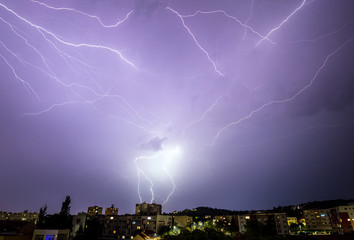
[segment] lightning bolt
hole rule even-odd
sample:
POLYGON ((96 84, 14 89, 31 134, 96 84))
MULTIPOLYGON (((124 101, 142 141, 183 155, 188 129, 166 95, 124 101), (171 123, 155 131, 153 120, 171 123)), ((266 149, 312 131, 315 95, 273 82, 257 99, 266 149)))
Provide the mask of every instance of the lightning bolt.
POLYGON ((265 108, 274 104, 286 103, 292 101, 305 91, 307 89, 312 86, 313 83, 317 78, 319 74, 322 70, 327 64, 328 60, 334 55, 337 53, 347 45, 354 39, 354 37, 353 37, 347 41, 328 55, 327 56, 322 64, 315 73, 313 77, 308 84, 298 91, 292 96, 289 98, 284 99, 280 100, 274 100, 266 103, 262 105, 256 109, 252 111, 247 115, 243 117, 236 121, 230 123, 225 126, 218 131, 214 137, 211 143, 206 146, 211 146, 215 144, 217 140, 223 132, 232 127, 238 125, 244 121, 250 118, 255 114, 265 108))
POLYGON ((207 115, 212 111, 213 111, 215 107, 219 104, 220 100, 226 96, 228 92, 218 97, 217 98, 214 102, 214 103, 210 105, 208 109, 197 119, 191 122, 183 129, 182 134, 183 139, 185 135, 187 129, 200 122, 204 120, 207 115))
MULTIPOLYGON (((13 33, 22 39, 26 45, 38 54, 47 70, 47 71, 24 60, 19 57, 2 43, 3 47, 21 62, 43 73, 47 76, 64 86, 70 88, 71 91, 80 97, 84 98, 71 87, 77 87, 89 90, 97 97, 91 101, 67 101, 60 103, 56 103, 43 110, 36 112, 23 114, 23 116, 38 116, 44 113, 46 113, 58 107, 75 104, 93 104, 102 99, 110 97, 119 98, 133 114, 139 123, 135 123, 126 119, 119 117, 121 119, 147 131, 146 127, 143 123, 143 118, 139 114, 125 98, 119 95, 113 95, 98 93, 94 89, 78 83, 65 83, 56 77, 53 71, 46 61, 44 57, 37 48, 30 44, 26 38, 18 32, 14 26, 2 18, 0 16, 0 20, 9 26, 13 33)), ((74 44, 63 40, 53 33, 37 25, 22 17, 12 10, 0 3, 0 6, 13 14, 18 18, 28 24, 32 27, 36 28, 46 41, 61 55, 71 59, 89 68, 91 68, 88 65, 76 58, 60 50, 45 34, 45 33, 51 36, 55 39, 63 44, 76 47, 86 46, 87 47, 91 47, 109 50, 117 54, 130 65, 136 68, 134 64, 133 64, 122 56, 121 53, 114 49, 105 46, 85 44, 74 44)), ((28 82, 19 77, 12 65, 2 56, 7 65, 11 68, 16 78, 19 80, 39 98, 38 96, 28 82)), ((71 64, 67 62, 68 66, 71 67, 71 64)))
MULTIPOLYGON (((204 11, 197 10, 194 14, 188 15, 181 15, 179 14, 175 11, 176 14, 180 16, 181 19, 189 17, 193 17, 197 15, 198 14, 210 14, 221 13, 227 17, 235 21, 240 25, 245 28, 249 30, 261 38, 261 39, 269 41, 271 44, 276 45, 276 43, 271 40, 266 36, 263 35, 256 31, 250 26, 244 23, 237 18, 233 16, 230 15, 223 10, 204 11)), ((173 9, 172 11, 174 11, 173 9)))
POLYGON ((140 175, 142 174, 149 183, 150 185, 151 198, 150 203, 152 203, 155 195, 153 189, 153 183, 152 181, 139 166, 138 161, 144 160, 154 159, 164 154, 165 153, 161 152, 157 154, 152 156, 142 156, 135 158, 135 162, 137 169, 138 181, 138 185, 137 190, 138 188, 138 194, 140 202, 142 203, 142 199, 140 189, 140 184, 141 180, 140 175))
POLYGON ((154 185, 152 179, 148 177, 144 170, 143 170, 139 164, 139 162, 146 160, 150 160, 155 159, 162 157, 164 157, 163 162, 164 160, 163 166, 165 172, 168 176, 172 185, 172 189, 163 203, 163 205, 165 205, 173 194, 175 190, 176 186, 173 178, 168 169, 168 158, 166 155, 175 154, 179 151, 178 150, 177 146, 175 150, 166 151, 166 150, 150 156, 142 156, 136 157, 134 161, 136 166, 137 171, 136 169, 138 180, 138 185, 137 187, 138 195, 140 202, 143 202, 143 200, 140 189, 141 177, 142 176, 147 180, 149 184, 149 188, 151 195, 150 203, 153 203, 156 194, 154 192, 153 187, 154 185))
POLYGON ((299 7, 298 7, 282 21, 279 25, 272 29, 271 30, 266 36, 257 42, 255 46, 257 46, 262 42, 267 39, 268 39, 269 36, 274 32, 281 28, 281 26, 287 22, 288 22, 289 19, 294 16, 296 12, 297 12, 305 5, 306 1, 307 0, 303 0, 299 7))
POLYGON ((26 113, 21 116, 23 117, 38 116, 49 112, 56 108, 57 108, 70 105, 88 105, 92 106, 95 110, 103 114, 112 118, 115 118, 124 121, 129 124, 141 129, 145 132, 149 134, 152 134, 151 130, 150 130, 143 124, 140 123, 136 121, 132 121, 127 119, 120 116, 109 114, 99 109, 95 104, 96 103, 101 100, 108 97, 116 98, 120 98, 123 100, 125 100, 122 96, 118 95, 100 95, 102 96, 96 98, 92 100, 74 101, 67 101, 53 104, 48 107, 47 108, 37 112, 26 113))
MULTIPOLYGON (((247 19, 246 20, 245 24, 246 26, 251 18, 252 18, 253 14, 254 0, 251 0, 250 14, 249 15, 247 19)), ((244 27, 244 30, 243 41, 245 40, 247 31, 247 27, 244 27)))
POLYGON ((253 144, 245 145, 243 146, 254 146, 262 144, 269 142, 274 141, 285 139, 306 131, 319 128, 335 128, 342 127, 348 125, 350 125, 354 123, 354 120, 350 121, 348 121, 343 123, 329 124, 330 123, 325 124, 315 125, 300 129, 293 131, 293 132, 283 136, 280 136, 264 140, 253 144))
POLYGON ((220 75, 222 77, 224 77, 223 73, 220 72, 217 67, 216 64, 211 58, 209 54, 200 44, 192 32, 186 24, 185 24, 183 16, 181 15, 176 11, 169 7, 166 8, 166 9, 176 14, 180 19, 184 27, 188 32, 193 39, 196 44, 201 51, 207 56, 207 58, 212 64, 216 73, 220 75))
MULTIPOLYGON (((113 118, 122 120, 142 130, 148 134, 155 135, 150 124, 154 124, 149 114, 155 114, 121 95, 113 93, 113 87, 119 80, 115 80, 112 86, 100 85, 97 77, 104 77, 111 80, 115 77, 110 78, 99 72, 100 68, 95 68, 80 57, 80 52, 77 55, 66 49, 95 49, 118 57, 121 62, 127 65, 128 69, 133 69, 142 73, 134 63, 123 55, 122 51, 108 46, 83 42, 73 42, 59 35, 55 30, 51 31, 30 21, 13 10, 0 3, 1 7, 26 24, 47 43, 52 50, 67 64, 70 74, 88 76, 96 86, 66 78, 62 79, 56 75, 54 65, 50 64, 50 57, 42 52, 31 43, 30 38, 26 39, 26 34, 17 27, 11 24, 0 16, 0 20, 7 25, 18 38, 22 39, 28 48, 32 49, 42 61, 36 65, 26 58, 17 53, 0 41, 1 51, 0 57, 9 68, 16 79, 39 100, 39 97, 28 81, 24 80, 20 73, 10 59, 16 58, 22 64, 39 71, 51 80, 70 90, 73 95, 67 96, 63 102, 55 103, 37 112, 25 113, 22 117, 36 117, 62 107, 72 105, 89 105, 99 112, 113 118), (98 104, 105 100, 114 101, 115 106, 124 107, 123 113, 117 113, 105 112, 98 104), (79 90, 90 96, 83 95, 79 90)), ((198 10, 194 14, 184 15, 169 7, 165 10, 171 12, 171 16, 179 18, 184 28, 192 39, 192 44, 198 47, 202 56, 209 61, 217 75, 224 77, 217 60, 213 60, 206 48, 201 45, 197 38, 185 22, 186 18, 191 18, 201 14, 221 14, 236 23, 244 32, 242 42, 246 39, 247 30, 256 36, 256 47, 265 40, 271 44, 276 45, 278 44, 269 38, 291 19, 306 5, 314 1, 305 0, 283 20, 265 35, 255 30, 249 23, 253 16, 255 0, 251 0, 251 6, 248 18, 242 21, 223 10, 203 11, 198 10)), ((143 202, 141 190, 143 181, 147 183, 150 203, 160 196, 153 192, 157 185, 154 178, 150 176, 148 170, 144 168, 143 162, 156 159, 164 169, 160 169, 167 175, 166 179, 172 186, 166 198, 161 198, 162 205, 166 205, 175 192, 176 184, 169 168, 168 156, 176 151, 161 151, 150 156, 139 156, 134 159, 138 181, 137 188, 139 200, 143 202)), ((286 103, 294 100, 308 88, 310 88, 321 72, 327 65, 331 57, 348 45, 354 38, 352 38, 327 55, 308 83, 303 87, 288 97, 280 100, 273 100, 255 108, 246 115, 235 121, 229 123, 217 131, 208 146, 214 145, 223 133, 249 119, 259 112, 274 104, 286 103)), ((126 22, 135 10, 128 12, 123 19, 113 24, 105 24, 99 17, 73 8, 63 7, 56 7, 37 0, 30 0, 34 5, 55 11, 65 11, 84 16, 88 20, 93 20, 95 25, 104 29, 115 28, 126 22)), ((182 132, 183 137, 188 129, 207 118, 214 109, 221 104, 222 99, 229 93, 228 92, 217 97, 206 110, 202 112, 201 116, 187 125, 182 132)), ((317 127, 335 127, 332 123, 319 126, 314 126, 291 133, 287 135, 267 140, 270 141, 290 137, 298 132, 317 127)), ((346 27, 348 23, 342 27, 311 40, 302 40, 298 41, 310 42, 318 40, 339 32, 346 27)), ((167 128, 173 123, 169 122, 165 127, 167 128)), ((259 85, 255 90, 264 85, 259 85)))
POLYGON ((130 11, 125 17, 125 18, 121 20, 116 23, 111 25, 107 25, 103 23, 99 17, 94 15, 91 15, 82 11, 77 10, 72 8, 60 7, 54 7, 39 1, 35 0, 31 0, 31 2, 39 4, 46 7, 47 8, 58 11, 69 11, 77 13, 83 15, 87 17, 92 18, 98 21, 101 26, 105 28, 114 28, 125 22, 129 17, 129 15, 133 13, 134 11, 135 10, 130 11))
MULTIPOLYGON (((16 79, 20 81, 23 85, 33 93, 39 102, 39 97, 37 93, 34 90, 30 84, 19 76, 18 75, 16 72, 14 68, 2 54, 0 54, 0 56, 8 66, 11 70, 16 79)), ((4 44, 3 46, 5 46, 4 44)))
POLYGON ((309 42, 317 42, 319 40, 327 37, 337 33, 346 28, 347 26, 348 25, 352 23, 353 22, 348 22, 346 23, 340 27, 334 30, 319 36, 313 39, 303 39, 295 41, 290 42, 288 43, 292 43, 309 42))
POLYGON ((138 69, 132 62, 127 59, 117 50, 103 45, 99 45, 83 43, 71 43, 66 41, 62 39, 52 32, 40 26, 35 24, 24 18, 11 9, 1 3, 0 2, 0 6, 4 8, 7 11, 11 13, 24 22, 28 24, 32 27, 36 28, 39 32, 43 34, 43 32, 51 36, 56 40, 62 44, 72 47, 80 48, 81 47, 86 47, 91 48, 102 49, 113 53, 119 56, 119 58, 131 66, 135 69, 138 70, 138 69))
POLYGON ((164 170, 165 172, 168 176, 172 185, 173 186, 171 191, 168 195, 166 199, 163 203, 162 205, 164 205, 168 202, 170 198, 174 193, 176 186, 174 180, 167 167, 167 165, 166 163, 164 170))
POLYGON ((16 35, 20 37, 24 42, 25 40, 26 45, 35 51, 40 57, 42 61, 48 70, 49 72, 46 71, 41 68, 30 63, 18 56, 12 51, 2 42, 1 43, 6 50, 11 54, 14 56, 22 63, 32 67, 33 68, 40 71, 49 77, 53 79, 62 85, 69 88, 75 93, 78 95, 71 87, 74 86, 84 88, 89 90, 95 93, 96 94, 94 90, 93 89, 86 86, 74 83, 68 84, 65 83, 58 79, 53 72, 51 68, 50 68, 42 54, 36 49, 33 45, 29 44, 28 40, 25 38, 14 29, 14 26, 9 23, 0 17, 0 20, 7 24, 16 35))

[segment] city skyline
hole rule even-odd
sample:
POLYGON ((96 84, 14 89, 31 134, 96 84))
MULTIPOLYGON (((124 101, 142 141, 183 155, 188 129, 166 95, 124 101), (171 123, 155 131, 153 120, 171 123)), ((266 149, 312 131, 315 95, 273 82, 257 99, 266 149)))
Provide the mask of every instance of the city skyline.
POLYGON ((50 213, 55 213, 66 195, 71 195, 73 213, 86 211, 88 206, 108 207, 114 204, 121 214, 133 212, 135 203, 144 202, 162 204, 163 213, 203 206, 235 210, 267 209, 281 205, 289 205, 318 200, 354 198, 353 192, 348 188, 352 183, 354 128, 354 33, 353 2, 349 0, 243 1, 174 1, 170 0, 116 1, 69 1, 27 0, 15 1, 5 0, 0 2, 0 67, 1 71, 0 92, 0 155, 1 163, 0 188, 3 192, 0 201, 1 210, 19 212, 24 210, 37 211, 45 202, 50 213))

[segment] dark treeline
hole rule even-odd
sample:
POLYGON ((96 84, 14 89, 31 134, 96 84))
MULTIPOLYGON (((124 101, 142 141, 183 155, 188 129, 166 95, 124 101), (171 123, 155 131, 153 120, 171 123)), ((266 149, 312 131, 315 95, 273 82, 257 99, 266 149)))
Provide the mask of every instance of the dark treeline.
MULTIPOLYGON (((266 210, 260 210, 258 211, 275 212, 283 212, 287 214, 287 216, 294 217, 299 217, 299 209, 303 210, 310 209, 325 209, 332 208, 337 206, 346 205, 354 203, 354 199, 350 199, 346 200, 342 199, 335 199, 337 200, 332 200, 316 201, 304 203, 297 205, 279 206, 272 209, 266 210)), ((185 215, 195 217, 203 217, 208 216, 215 217, 213 216, 234 215, 246 214, 250 211, 240 211, 221 209, 214 208, 208 207, 198 207, 194 209, 186 209, 182 211, 175 213, 168 213, 174 215, 185 215)), ((256 210, 252 210, 251 212, 256 212, 256 210)))
POLYGON ((72 217, 70 214, 70 206, 71 200, 70 196, 66 196, 66 197, 62 205, 60 213, 52 215, 48 215, 47 212, 47 206, 46 204, 41 207, 39 213, 38 223, 37 224, 38 228, 45 229, 71 229, 72 225, 72 217))

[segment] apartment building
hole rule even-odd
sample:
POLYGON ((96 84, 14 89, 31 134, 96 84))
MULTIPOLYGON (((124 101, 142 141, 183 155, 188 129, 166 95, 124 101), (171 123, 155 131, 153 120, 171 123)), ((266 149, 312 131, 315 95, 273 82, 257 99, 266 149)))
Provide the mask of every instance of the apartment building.
POLYGON ((155 215, 160 215, 162 210, 162 205, 153 203, 152 204, 144 203, 139 203, 141 204, 136 204, 135 216, 136 215, 146 216, 155 215))
POLYGON ((118 208, 115 208, 113 203, 112 206, 110 208, 106 208, 105 211, 105 215, 110 216, 114 216, 118 215, 118 208))
POLYGON ((328 214, 327 209, 312 209, 308 210, 304 210, 303 215, 305 219, 307 228, 308 230, 325 231, 332 231, 332 228, 330 218, 328 214))
POLYGON ((102 207, 94 206, 90 206, 89 208, 88 206, 88 210, 87 214, 90 216, 98 215, 102 215, 102 209, 103 211, 102 207))
POLYGON ((287 220, 287 217, 285 213, 258 213, 256 214, 252 214, 238 215, 237 219, 239 227, 239 231, 240 233, 244 233, 246 232, 246 228, 247 222, 252 220, 257 221, 271 228, 279 235, 285 235, 289 234, 289 228, 287 220))
POLYGON ((25 210, 24 212, 13 213, 11 212, 0 212, 0 220, 4 220, 19 221, 30 221, 35 223, 36 224, 38 220, 38 213, 34 212, 30 212, 25 210))

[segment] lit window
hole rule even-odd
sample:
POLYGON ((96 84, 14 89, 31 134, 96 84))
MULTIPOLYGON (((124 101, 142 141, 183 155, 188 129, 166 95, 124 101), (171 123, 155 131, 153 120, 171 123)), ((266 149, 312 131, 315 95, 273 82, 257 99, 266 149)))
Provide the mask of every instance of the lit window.
POLYGON ((137 226, 138 231, 141 227, 139 226, 137 226))
POLYGON ((136 224, 135 220, 134 222, 133 220, 132 224, 136 224))
POLYGON ((151 220, 151 217, 147 217, 148 220, 151 220))
POLYGON ((116 230, 115 231, 114 229, 113 234, 116 234, 116 230))
POLYGON ((113 218, 115 217, 110 217, 111 220, 115 219, 113 218))
POLYGON ((54 235, 46 235, 46 236, 45 240, 54 240, 54 235))
POLYGON ((250 219, 250 217, 248 216, 246 216, 245 219, 250 219))

